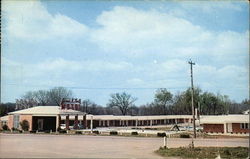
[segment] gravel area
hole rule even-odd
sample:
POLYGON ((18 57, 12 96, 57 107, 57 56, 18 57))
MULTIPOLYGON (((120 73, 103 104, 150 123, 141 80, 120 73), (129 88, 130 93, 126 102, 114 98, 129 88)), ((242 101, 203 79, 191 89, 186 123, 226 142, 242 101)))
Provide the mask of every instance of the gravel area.
MULTIPOLYGON (((158 159, 163 158, 153 152, 163 145, 163 138, 137 137, 104 136, 76 135, 68 135, 24 134, 0 134, 0 157, 3 158, 32 158, 36 157, 49 158, 151 158, 158 159)), ((231 147, 238 146, 243 146, 248 147, 248 139, 236 138, 232 138, 228 139, 195 139, 195 146, 227 146, 231 147)), ((167 142, 168 146, 173 147, 186 146, 191 143, 191 139, 170 138, 167 142)))

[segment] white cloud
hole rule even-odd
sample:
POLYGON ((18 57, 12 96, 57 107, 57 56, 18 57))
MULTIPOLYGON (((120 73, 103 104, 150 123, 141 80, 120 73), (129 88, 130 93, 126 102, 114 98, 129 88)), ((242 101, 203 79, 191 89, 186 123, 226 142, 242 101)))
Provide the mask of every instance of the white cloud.
POLYGON ((134 67, 133 66, 133 65, 127 62, 122 61, 118 62, 114 62, 97 60, 78 61, 63 59, 64 58, 59 58, 46 60, 36 64, 25 64, 9 60, 5 58, 4 57, 2 62, 3 70, 3 77, 4 77, 9 80, 12 79, 24 79, 34 77, 38 77, 55 76, 56 78, 63 77, 66 73, 70 73, 70 72, 76 75, 77 73, 88 72, 119 71, 129 70, 134 67))
POLYGON ((195 25, 183 18, 177 17, 171 14, 159 12, 155 10, 141 10, 130 7, 115 6, 112 10, 102 12, 102 14, 98 16, 96 21, 100 26, 98 29, 92 30, 91 36, 91 40, 99 45, 103 49, 110 53, 123 53, 126 55, 138 56, 157 55, 164 57, 179 58, 187 58, 207 55, 214 56, 210 58, 218 59, 225 58, 229 55, 228 59, 233 55, 238 54, 240 55, 247 54, 249 48, 248 45, 248 40, 249 36, 248 32, 240 33, 231 31, 217 32, 207 30, 199 25, 195 25))
POLYGON ((15 37, 27 40, 41 40, 54 38, 73 37, 79 37, 84 36, 87 32, 88 28, 84 25, 71 18, 64 15, 58 14, 54 15, 50 14, 40 1, 34 0, 30 1, 26 1, 4 0, 2 3, 2 15, 5 20, 6 24, 2 29, 6 32, 8 36, 15 37))

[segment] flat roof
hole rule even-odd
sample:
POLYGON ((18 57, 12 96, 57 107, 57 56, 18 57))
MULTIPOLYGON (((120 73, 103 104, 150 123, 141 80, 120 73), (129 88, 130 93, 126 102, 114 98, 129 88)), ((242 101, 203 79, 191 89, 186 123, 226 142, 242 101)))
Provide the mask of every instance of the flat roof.
POLYGON ((234 114, 230 115, 213 115, 201 116, 200 123, 203 124, 216 124, 233 123, 249 123, 249 115, 241 114, 234 114))
POLYGON ((78 115, 76 114, 82 115, 86 114, 86 113, 74 110, 61 110, 59 106, 33 106, 35 107, 25 109, 12 112, 11 112, 7 114, 13 115, 17 114, 24 115, 33 115, 35 116, 40 115, 44 116, 45 115, 51 116, 53 115, 55 116, 60 114, 61 115, 69 115, 67 114, 74 115, 78 115))

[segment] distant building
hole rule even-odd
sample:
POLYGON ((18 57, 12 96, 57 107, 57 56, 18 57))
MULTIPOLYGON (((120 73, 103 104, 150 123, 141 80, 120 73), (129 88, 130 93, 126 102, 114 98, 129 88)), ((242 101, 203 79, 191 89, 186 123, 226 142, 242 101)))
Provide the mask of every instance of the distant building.
POLYGON ((217 133, 230 134, 234 134, 243 133, 245 134, 250 132, 249 125, 249 115, 244 115, 240 114, 242 115, 223 115, 213 116, 215 115, 207 116, 203 116, 200 121, 200 122, 203 126, 203 131, 207 133, 217 133))

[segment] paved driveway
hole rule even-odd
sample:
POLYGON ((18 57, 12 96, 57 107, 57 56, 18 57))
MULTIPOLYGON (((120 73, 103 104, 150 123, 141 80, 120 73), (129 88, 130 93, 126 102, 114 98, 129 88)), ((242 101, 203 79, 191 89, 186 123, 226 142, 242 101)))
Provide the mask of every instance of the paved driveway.
MULTIPOLYGON (((153 151, 158 149, 159 147, 163 145, 163 139, 161 138, 130 137, 106 136, 98 136, 76 135, 49 135, 27 134, 0 134, 0 157, 5 158, 17 157, 28 158, 36 157, 55 158, 155 158, 163 158, 153 153, 153 151)), ((248 146, 248 139, 198 139, 195 141, 195 145, 200 146, 248 146)), ((168 140, 169 147, 176 147, 188 145, 192 141, 189 139, 173 139, 168 140)))

